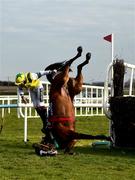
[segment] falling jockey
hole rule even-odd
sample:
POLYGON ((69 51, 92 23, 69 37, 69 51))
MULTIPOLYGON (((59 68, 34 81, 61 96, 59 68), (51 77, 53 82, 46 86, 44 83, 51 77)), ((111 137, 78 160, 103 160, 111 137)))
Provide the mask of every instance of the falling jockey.
POLYGON ((24 73, 19 73, 17 74, 15 79, 15 83, 18 87, 19 89, 19 93, 21 97, 23 103, 28 103, 28 99, 24 96, 24 89, 27 89, 29 91, 33 105, 35 109, 39 115, 42 120, 43 124, 43 128, 41 130, 44 134, 45 132, 45 131, 47 123, 47 110, 45 106, 44 105, 43 99, 44 89, 42 82, 38 79, 41 77, 45 75, 49 75, 50 74, 52 75, 56 73, 58 71, 54 70, 47 70, 45 71, 40 71, 37 73, 30 73, 32 72, 24 73))

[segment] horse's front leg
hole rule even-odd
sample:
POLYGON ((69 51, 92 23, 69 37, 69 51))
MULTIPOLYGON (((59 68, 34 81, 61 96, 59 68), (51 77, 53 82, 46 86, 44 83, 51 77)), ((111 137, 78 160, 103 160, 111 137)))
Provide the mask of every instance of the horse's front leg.
POLYGON ((66 154, 74 155, 74 153, 73 149, 77 141, 78 140, 71 140, 68 144, 64 151, 65 155, 66 154))

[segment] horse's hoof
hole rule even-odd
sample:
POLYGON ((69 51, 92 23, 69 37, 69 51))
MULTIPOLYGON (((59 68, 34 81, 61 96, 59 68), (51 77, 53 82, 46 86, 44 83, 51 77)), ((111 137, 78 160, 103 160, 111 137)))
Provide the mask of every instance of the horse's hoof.
POLYGON ((90 60, 91 56, 91 53, 89 51, 86 55, 86 60, 90 60))
POLYGON ((82 48, 80 45, 77 49, 78 53, 80 53, 81 54, 83 49, 82 48))

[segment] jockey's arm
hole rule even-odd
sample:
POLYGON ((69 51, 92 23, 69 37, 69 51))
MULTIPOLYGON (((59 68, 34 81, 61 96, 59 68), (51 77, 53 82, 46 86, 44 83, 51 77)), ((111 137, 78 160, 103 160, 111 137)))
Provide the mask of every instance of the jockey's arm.
POLYGON ((22 102, 26 104, 27 102, 28 104, 28 100, 25 96, 24 98, 24 92, 22 88, 20 86, 18 89, 20 97, 21 95, 22 102))
POLYGON ((38 73, 36 73, 38 78, 39 78, 45 75, 54 74, 58 71, 56 70, 47 70, 43 71, 39 71, 38 73))
POLYGON ((27 75, 27 83, 25 85, 26 87, 30 87, 31 84, 32 86, 32 81, 38 80, 39 78, 45 75, 47 75, 52 74, 52 75, 56 73, 58 71, 56 70, 48 70, 44 71, 40 71, 36 73, 31 73, 30 71, 27 75))
POLYGON ((20 96, 23 96, 24 94, 23 88, 19 87, 18 88, 18 92, 20 96))

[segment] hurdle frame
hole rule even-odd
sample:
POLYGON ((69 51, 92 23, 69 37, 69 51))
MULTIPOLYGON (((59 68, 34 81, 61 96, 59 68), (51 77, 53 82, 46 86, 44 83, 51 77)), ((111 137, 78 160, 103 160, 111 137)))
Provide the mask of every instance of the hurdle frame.
MULTIPOLYGON (((103 104, 103 109, 106 116, 110 119, 111 117, 111 113, 109 109, 109 97, 112 96, 113 96, 113 79, 112 72, 113 66, 113 62, 111 62, 108 66, 106 74, 106 78, 104 84, 104 89, 103 104), (111 87, 109 87, 109 82, 111 86, 111 87), (112 88, 110 89, 108 88, 112 88)), ((123 95, 126 96, 135 96, 132 92, 133 92, 133 78, 135 70, 135 65, 127 63, 124 62, 124 66, 129 69, 131 70, 130 80, 129 91, 128 95, 123 95)))
MULTIPOLYGON (((104 88, 103 105, 103 109, 104 113, 109 120, 110 120, 109 127, 109 134, 111 137, 112 133, 111 127, 112 123, 111 118, 112 115, 110 109, 109 99, 111 96, 112 98, 114 94, 113 79, 113 62, 111 62, 108 66, 106 74, 106 78, 104 84, 104 88), (110 91, 109 88, 109 83, 110 85, 110 91)), ((124 62, 124 66, 125 68, 130 70, 131 71, 130 73, 130 77, 129 90, 127 95, 124 94, 123 96, 128 96, 135 97, 135 94, 133 94, 133 85, 134 75, 135 69, 135 65, 127 63, 124 62)), ((114 143, 111 145, 115 146, 115 139, 112 139, 112 143, 114 143)))

